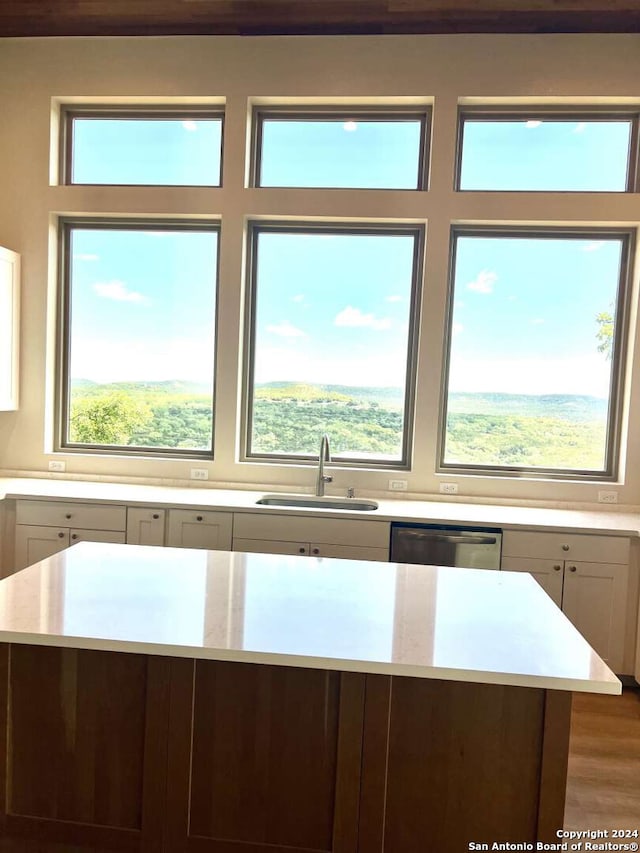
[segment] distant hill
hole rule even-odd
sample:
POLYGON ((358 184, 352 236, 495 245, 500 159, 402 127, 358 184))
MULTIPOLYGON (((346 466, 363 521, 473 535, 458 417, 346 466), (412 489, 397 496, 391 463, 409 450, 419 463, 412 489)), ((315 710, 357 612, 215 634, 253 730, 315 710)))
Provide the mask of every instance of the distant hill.
POLYGON ((605 421, 607 416, 608 404, 605 399, 584 395, 538 395, 458 392, 450 394, 448 413, 509 415, 525 417, 547 417, 576 422, 605 421))
MULTIPOLYGON (((449 414, 488 415, 534 418, 552 418, 579 423, 606 421, 608 401, 587 395, 540 395, 457 392, 449 395, 449 414)), ((404 390, 398 387, 378 386, 354 386, 281 381, 283 382, 256 383, 256 398, 264 403, 270 400, 306 403, 343 404, 349 402, 363 404, 376 403, 386 409, 402 409, 404 402, 404 390)), ((72 392, 77 396, 101 394, 106 391, 122 391, 134 394, 172 397, 189 395, 209 397, 212 391, 206 384, 182 380, 100 383, 83 379, 72 382, 72 392)))

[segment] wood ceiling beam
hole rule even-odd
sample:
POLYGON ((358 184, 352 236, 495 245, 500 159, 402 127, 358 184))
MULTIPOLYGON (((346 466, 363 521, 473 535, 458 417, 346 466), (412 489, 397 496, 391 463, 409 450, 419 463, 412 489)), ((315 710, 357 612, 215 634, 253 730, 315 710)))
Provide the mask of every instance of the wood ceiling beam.
POLYGON ((640 0, 4 0, 0 5, 0 37, 106 35, 230 35, 412 33, 502 32, 507 33, 566 32, 640 32, 640 0))

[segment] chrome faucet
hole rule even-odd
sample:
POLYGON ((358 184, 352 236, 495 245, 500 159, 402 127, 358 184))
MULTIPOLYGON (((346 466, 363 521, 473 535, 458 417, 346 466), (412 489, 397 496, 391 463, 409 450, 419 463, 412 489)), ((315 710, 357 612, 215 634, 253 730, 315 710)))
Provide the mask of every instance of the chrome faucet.
POLYGON ((323 434, 320 444, 317 475, 315 492, 316 496, 324 496, 325 490, 325 484, 332 482, 333 478, 332 476, 324 474, 324 462, 331 462, 329 438, 327 434, 323 434))

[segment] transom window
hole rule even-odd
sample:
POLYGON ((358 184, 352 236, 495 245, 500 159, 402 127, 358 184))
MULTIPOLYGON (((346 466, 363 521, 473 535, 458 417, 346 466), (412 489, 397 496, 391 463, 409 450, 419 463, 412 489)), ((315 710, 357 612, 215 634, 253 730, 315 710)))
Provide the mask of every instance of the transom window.
POLYGON ((419 189, 426 189, 428 116, 426 112, 401 112, 397 111, 369 112, 355 110, 319 111, 309 113, 256 110, 254 116, 253 183, 261 187, 419 189))
POLYGON ((345 461, 404 466, 408 462, 415 365, 415 325, 418 314, 418 287, 423 230, 418 227, 300 226, 253 224, 251 236, 250 334, 246 394, 247 419, 246 456, 269 458, 317 457, 321 435, 330 435, 332 456, 345 461))
POLYGON ((213 451, 214 389, 218 225, 198 222, 82 221, 62 222, 63 286, 60 323, 63 331, 60 358, 61 385, 59 394, 60 446, 67 450, 93 449, 125 452, 161 452, 165 455, 211 456, 213 451))
POLYGON ((440 466, 442 470, 524 472, 567 477, 615 477, 620 424, 619 409, 626 321, 627 273, 632 234, 608 229, 568 231, 562 229, 510 230, 496 227, 481 229, 456 228, 453 232, 453 258, 440 466))
POLYGON ((146 108, 142 110, 68 109, 63 112, 63 181, 69 184, 216 186, 221 185, 221 166, 223 117, 221 113, 208 110, 166 110, 146 108))
POLYGON ((457 190, 510 191, 621 192, 632 190, 635 180, 634 169, 638 122, 636 114, 588 113, 568 113, 533 110, 512 110, 505 112, 461 111, 457 190))

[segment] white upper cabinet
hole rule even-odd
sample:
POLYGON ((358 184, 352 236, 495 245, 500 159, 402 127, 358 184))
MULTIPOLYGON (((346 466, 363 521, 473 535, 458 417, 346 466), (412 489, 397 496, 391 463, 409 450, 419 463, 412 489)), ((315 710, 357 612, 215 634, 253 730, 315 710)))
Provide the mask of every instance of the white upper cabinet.
POLYGON ((8 411, 17 409, 18 405, 19 310, 19 292, 20 256, 13 251, 0 247, 0 411, 8 411))

